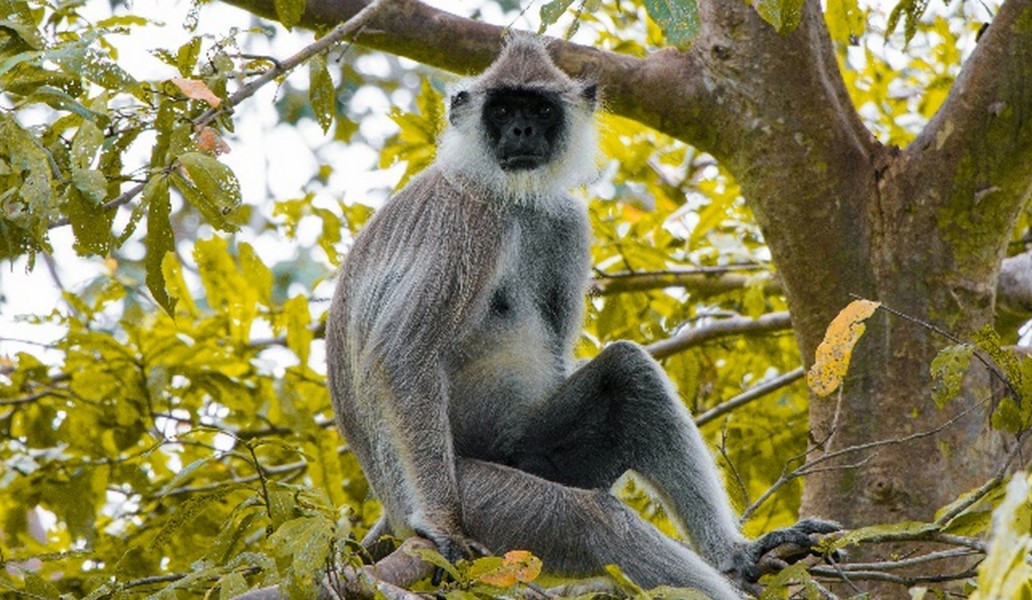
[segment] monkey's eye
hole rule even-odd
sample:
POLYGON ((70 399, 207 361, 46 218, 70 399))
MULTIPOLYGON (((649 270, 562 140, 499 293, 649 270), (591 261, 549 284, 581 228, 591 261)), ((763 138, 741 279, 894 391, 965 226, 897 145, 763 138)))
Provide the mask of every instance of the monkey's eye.
POLYGON ((536 115, 539 119, 546 120, 551 118, 554 114, 554 110, 552 106, 547 104, 539 106, 535 111, 536 115))
POLYGON ((503 104, 494 104, 490 110, 490 115, 492 119, 499 120, 505 120, 510 117, 512 112, 510 108, 503 104))

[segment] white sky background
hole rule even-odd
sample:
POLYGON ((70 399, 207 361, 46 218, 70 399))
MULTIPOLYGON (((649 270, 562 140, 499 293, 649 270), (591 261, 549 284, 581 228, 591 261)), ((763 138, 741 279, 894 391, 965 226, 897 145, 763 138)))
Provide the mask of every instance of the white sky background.
MULTIPOLYGON (((306 185, 323 162, 335 168, 326 188, 318 192, 316 202, 328 207, 338 198, 369 202, 371 196, 379 197, 400 178, 401 168, 378 170, 378 148, 360 144, 325 144, 328 137, 312 120, 304 119, 297 124, 280 123, 274 104, 278 88, 271 83, 238 107, 234 119, 236 132, 226 139, 233 150, 220 158, 238 174, 245 204, 270 210, 271 201, 302 197, 306 185)), ((136 14, 165 24, 132 31, 130 36, 107 36, 120 49, 119 64, 138 79, 160 80, 178 76, 176 70, 149 54, 155 48, 176 49, 195 35, 208 34, 220 39, 231 27, 246 29, 262 22, 249 13, 220 2, 209 2, 200 8, 197 31, 189 32, 183 26, 192 3, 187 0, 133 0, 130 9, 118 7, 117 14, 136 14)), ((53 308, 64 310, 59 289, 41 255, 33 271, 27 272, 25 259, 0 265, 0 358, 26 350, 47 362, 58 362, 60 355, 44 347, 64 335, 61 327, 25 324, 21 316, 48 313, 53 308)), ((72 249, 72 232, 70 226, 51 230, 55 275, 69 292, 77 292, 107 269, 103 258, 79 258, 72 249)), ((353 107, 368 106, 374 117, 362 121, 363 134, 374 143, 384 139, 396 129, 387 116, 393 104, 406 104, 411 97, 404 89, 393 98, 374 88, 364 88, 351 100, 353 107)), ((484 21, 535 30, 540 0, 532 4, 515 23, 491 2, 450 0, 428 2, 450 12, 469 14, 480 5, 484 21)), ((313 41, 313 33, 299 30, 289 34, 279 31, 274 37, 247 33, 237 39, 248 38, 248 52, 280 58, 288 57, 313 41)), ((270 240, 268 234, 256 242, 252 231, 244 228, 236 239, 252 242, 267 265, 290 258, 295 251, 295 242, 270 240)), ((884 38, 877 34, 865 37, 864 43, 894 66, 906 63, 901 44, 884 44, 884 38)), ((951 2, 949 8, 938 0, 930 5, 931 12, 968 11, 980 20, 990 20, 986 5, 978 2, 951 2)), ((84 13, 96 21, 111 14, 107 0, 90 0, 84 13)), ((148 139, 140 138, 136 165, 130 157, 125 164, 133 166, 145 164, 150 149, 148 139)), ((307 69, 301 67, 287 79, 296 88, 306 88, 307 69)), ((142 257, 142 245, 131 240, 121 251, 127 256, 142 257)), ((315 289, 315 296, 328 297, 331 289, 326 283, 315 289)), ((301 234, 311 243, 318 231, 310 228, 301 234)), ((887 12, 896 0, 875 0, 887 12)), ((863 59, 861 47, 850 55, 850 62, 863 59)), ((124 225, 128 211, 123 208, 115 226, 124 225)), ((361 67, 376 71, 375 57, 361 67)), ((321 369, 321 356, 313 355, 313 367, 321 369)), ((562 22, 548 32, 559 33, 566 29, 562 22)), ((198 238, 210 237, 206 227, 199 232, 198 238)), ((878 31, 878 23, 870 23, 871 30, 878 31)), ((326 308, 313 306, 314 314, 326 308)), ((907 53, 914 53, 915 39, 907 53)), ((182 256, 190 254, 180 246, 182 256)))

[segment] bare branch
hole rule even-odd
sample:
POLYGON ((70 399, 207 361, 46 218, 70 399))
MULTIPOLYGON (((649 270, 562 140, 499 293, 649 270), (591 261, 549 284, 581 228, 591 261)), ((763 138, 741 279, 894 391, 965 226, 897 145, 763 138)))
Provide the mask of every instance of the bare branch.
MULTIPOLYGON (((653 272, 608 274, 596 276, 592 284, 591 293, 595 295, 608 295, 628 292, 647 291, 675 287, 684 288, 694 295, 704 297, 744 288, 754 281, 755 277, 732 272, 743 268, 766 269, 765 265, 754 266, 706 268, 683 270, 657 271, 653 272)), ((765 293, 781 292, 780 283, 773 279, 766 279, 760 283, 765 293)))
POLYGON ((748 390, 696 417, 695 422, 699 427, 729 412, 775 391, 791 384, 803 377, 805 370, 801 367, 759 384, 748 390))
POLYGON ((778 312, 766 314, 756 319, 746 317, 734 317, 718 321, 706 326, 687 330, 671 338, 650 344, 644 348, 657 359, 661 359, 694 346, 725 337, 744 335, 758 335, 787 330, 791 328, 791 318, 788 312, 778 312))
POLYGON ((896 575, 879 571, 850 571, 848 574, 837 570, 833 567, 814 567, 809 570, 812 575, 831 577, 848 581, 855 580, 881 581, 898 584, 902 586, 911 587, 923 583, 942 583, 966 579, 977 576, 977 570, 967 570, 955 573, 927 575, 918 575, 908 576, 896 575))
MULTIPOLYGON (((885 439, 854 445, 831 452, 825 453, 808 460, 798 467, 785 473, 756 500, 743 511, 740 521, 744 522, 768 499, 782 487, 790 481, 796 478, 825 470, 820 465, 836 459, 853 455, 869 450, 877 450, 884 447, 893 446, 928 437, 935 435, 945 430, 955 423, 962 420, 967 414, 975 410, 980 404, 974 404, 935 427, 897 438, 885 439)), ((825 468, 831 470, 838 470, 860 467, 874 456, 870 454, 863 458, 856 464, 838 464, 825 468)), ((820 445, 816 445, 798 459, 818 451, 820 445)), ((833 430, 830 435, 835 435, 833 430)))

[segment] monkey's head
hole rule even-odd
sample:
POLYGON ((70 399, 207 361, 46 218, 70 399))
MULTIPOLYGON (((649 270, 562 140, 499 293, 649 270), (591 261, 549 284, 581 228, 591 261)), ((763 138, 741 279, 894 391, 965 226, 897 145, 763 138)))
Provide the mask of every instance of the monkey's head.
POLYGON ((448 127, 441 138, 438 151, 438 164, 461 173, 467 180, 483 184, 496 195, 521 200, 555 196, 589 181, 597 171, 594 113, 598 103, 596 84, 573 80, 554 65, 542 40, 526 34, 511 35, 501 54, 492 65, 451 97, 448 127))

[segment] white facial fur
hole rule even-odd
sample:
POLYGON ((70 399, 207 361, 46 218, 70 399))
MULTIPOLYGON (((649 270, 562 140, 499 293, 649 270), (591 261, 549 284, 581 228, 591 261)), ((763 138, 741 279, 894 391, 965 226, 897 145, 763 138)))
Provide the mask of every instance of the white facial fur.
POLYGON ((494 67, 463 87, 468 99, 452 113, 450 123, 438 143, 437 162, 444 169, 445 175, 458 174, 459 178, 449 177, 456 185, 470 185, 470 181, 487 189, 491 196, 546 208, 550 200, 564 197, 569 190, 591 182, 597 175, 597 131, 594 117, 595 99, 584 97, 585 84, 572 80, 556 68, 549 57, 542 42, 533 38, 519 37, 511 41, 494 67), (553 160, 537 168, 528 170, 503 170, 496 158, 480 119, 487 94, 494 87, 509 88, 519 87, 558 93, 564 112, 563 130, 553 160), (518 70, 514 73, 506 70, 506 58, 511 55, 513 63, 535 60, 539 63, 535 68, 518 70))

